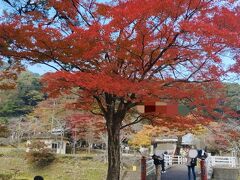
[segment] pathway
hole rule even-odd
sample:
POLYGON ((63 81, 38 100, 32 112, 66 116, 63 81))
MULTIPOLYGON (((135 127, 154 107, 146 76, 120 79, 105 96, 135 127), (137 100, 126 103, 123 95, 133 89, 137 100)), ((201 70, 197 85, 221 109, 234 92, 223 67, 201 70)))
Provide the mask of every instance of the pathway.
MULTIPOLYGON (((175 165, 171 167, 172 168, 167 169, 166 173, 163 173, 161 177, 161 180, 188 180, 187 169, 188 168, 184 165, 175 165)), ((147 180, 155 180, 154 176, 150 176, 152 177, 148 177, 147 180)), ((197 174, 197 169, 196 171, 196 176, 197 174)))
POLYGON ((187 167, 184 165, 177 165, 175 166, 174 166, 170 168, 165 172, 167 173, 163 173, 161 179, 162 180, 186 180, 188 179, 187 172, 187 167))

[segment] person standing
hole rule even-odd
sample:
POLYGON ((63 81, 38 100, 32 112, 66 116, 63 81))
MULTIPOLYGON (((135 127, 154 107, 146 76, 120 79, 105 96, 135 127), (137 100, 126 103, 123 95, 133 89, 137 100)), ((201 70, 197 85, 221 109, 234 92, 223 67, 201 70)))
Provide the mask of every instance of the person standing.
POLYGON ((166 172, 165 167, 165 155, 167 155, 167 151, 165 151, 165 152, 161 154, 160 158, 161 168, 162 166, 162 171, 160 172, 165 173, 166 172))
POLYGON ((188 180, 196 180, 195 166, 197 165, 197 150, 195 149, 189 149, 187 155, 187 162, 186 164, 188 168, 188 180), (194 158, 192 154, 193 154, 196 153, 196 155, 194 158))
POLYGON ((161 161, 160 156, 159 156, 155 154, 153 154, 152 158, 154 162, 156 173, 156 179, 160 179, 161 177, 160 169, 161 161))

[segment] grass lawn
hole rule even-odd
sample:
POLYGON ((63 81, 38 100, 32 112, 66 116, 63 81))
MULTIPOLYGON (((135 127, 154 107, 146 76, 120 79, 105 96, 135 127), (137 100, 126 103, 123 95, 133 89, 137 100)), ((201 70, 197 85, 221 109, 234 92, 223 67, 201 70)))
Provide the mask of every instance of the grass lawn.
POLYGON ((33 176, 39 175, 43 176, 45 180, 101 180, 106 179, 106 175, 107 165, 98 161, 92 159, 95 155, 82 154, 75 156, 68 155, 64 156, 62 155, 58 155, 56 160, 49 166, 42 169, 38 169, 33 167, 26 162, 25 158, 25 154, 24 150, 21 150, 13 148, 6 148, 0 147, 0 180, 33 180, 33 176))

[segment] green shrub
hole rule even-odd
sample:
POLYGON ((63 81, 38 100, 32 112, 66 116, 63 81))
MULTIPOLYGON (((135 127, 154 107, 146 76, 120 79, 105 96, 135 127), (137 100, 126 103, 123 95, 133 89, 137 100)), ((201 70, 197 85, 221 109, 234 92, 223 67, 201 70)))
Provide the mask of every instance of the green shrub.
POLYGON ((51 149, 47 148, 45 143, 39 141, 31 143, 28 147, 29 148, 29 152, 26 153, 26 158, 29 163, 35 166, 40 167, 44 167, 50 165, 55 159, 56 158, 54 153, 52 153, 51 149))
POLYGON ((7 138, 10 134, 10 132, 8 128, 4 123, 3 125, 0 121, 0 137, 2 137, 7 138))
POLYGON ((0 180, 7 180, 11 179, 13 175, 11 174, 0 174, 0 180))

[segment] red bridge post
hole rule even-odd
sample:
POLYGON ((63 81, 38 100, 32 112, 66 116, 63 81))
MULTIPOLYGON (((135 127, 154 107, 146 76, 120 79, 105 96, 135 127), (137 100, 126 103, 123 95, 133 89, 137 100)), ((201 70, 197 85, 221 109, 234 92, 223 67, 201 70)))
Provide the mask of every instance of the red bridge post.
POLYGON ((142 155, 141 162, 141 180, 146 180, 146 158, 143 156, 142 155))
POLYGON ((205 160, 202 159, 200 162, 201 174, 201 180, 207 180, 207 174, 208 174, 206 166, 205 160))

